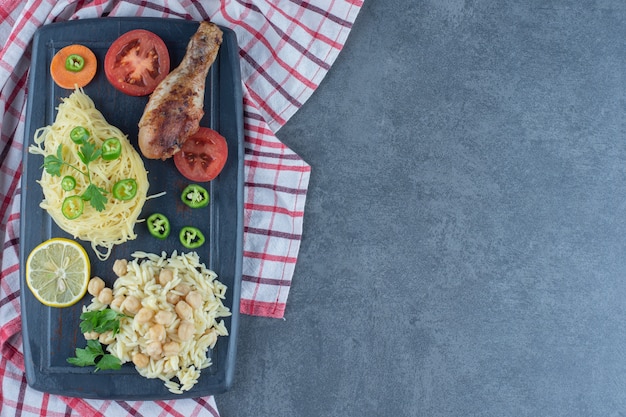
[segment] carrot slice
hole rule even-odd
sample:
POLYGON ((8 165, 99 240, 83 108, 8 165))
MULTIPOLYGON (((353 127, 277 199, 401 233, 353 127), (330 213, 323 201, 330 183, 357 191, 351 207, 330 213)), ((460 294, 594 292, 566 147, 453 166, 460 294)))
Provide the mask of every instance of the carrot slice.
POLYGON ((97 69, 97 61, 93 52, 88 48, 82 45, 75 44, 64 47, 56 53, 51 62, 50 71, 52 77, 56 84, 65 89, 73 89, 76 87, 83 87, 89 83, 94 77, 97 69), (84 60, 84 67, 79 71, 71 71, 66 68, 66 61, 69 56, 74 54, 81 56, 84 60))

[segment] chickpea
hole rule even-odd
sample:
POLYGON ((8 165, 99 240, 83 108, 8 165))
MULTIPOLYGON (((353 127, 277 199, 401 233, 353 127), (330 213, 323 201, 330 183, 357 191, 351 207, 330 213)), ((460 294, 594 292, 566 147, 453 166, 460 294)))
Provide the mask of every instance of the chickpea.
POLYGON ((156 324, 152 326, 151 326, 148 331, 148 338, 152 341, 160 342, 164 342, 166 338, 166 332, 165 327, 161 324, 156 324))
POLYGON ((158 280, 161 285, 165 286, 168 282, 172 281, 174 277, 173 275, 173 271, 169 269, 162 269, 160 272, 158 280))
POLYGON ((127 274, 127 269, 128 261, 125 259, 119 259, 114 262, 113 268, 113 272, 119 277, 123 276, 127 274))
POLYGON ((162 347, 162 352, 164 356, 173 356, 178 354, 180 350, 180 346, 178 342, 172 341, 171 342, 165 343, 162 347))
POLYGON ((134 296, 131 295, 127 297, 126 298, 123 303, 122 308, 132 314, 136 314, 139 310, 141 308, 141 304, 139 300, 134 296))
POLYGON ((93 331, 89 332, 87 332, 83 334, 85 340, 96 340, 99 338, 99 334, 97 332, 93 331))
POLYGON ((179 317, 183 320, 191 320, 193 316, 193 311, 191 307, 187 302, 183 301, 179 301, 175 306, 175 310, 179 317))
POLYGON ((181 341, 187 341, 192 339, 194 335, 195 331, 195 326, 193 322, 187 320, 183 320, 180 324, 177 330, 178 337, 179 337, 181 341))
POLYGON ((109 288, 104 287, 99 293, 97 297, 98 301, 102 303, 103 304, 109 304, 112 302, 113 298, 112 290, 109 288))
POLYGON ((132 361, 137 367, 142 368, 147 367, 149 363, 149 357, 139 352, 136 352, 132 354, 132 361))
POLYGON ((151 357, 155 359, 159 359, 162 353, 162 347, 161 343, 156 341, 152 341, 147 345, 145 353, 151 357))
POLYGON ((99 277, 95 276, 90 279, 90 280, 88 284, 88 291, 92 296, 97 297, 102 289, 105 287, 105 282, 99 277))
POLYGON ((200 293, 196 291, 191 291, 186 295, 185 300, 193 309, 197 309, 201 307, 202 305, 202 297, 200 293))
POLYGON ((99 335, 98 340, 103 344, 112 344, 115 339, 111 330, 106 332, 99 335))
POLYGON ((142 307, 136 314, 134 317, 134 321, 140 324, 146 323, 150 321, 154 315, 154 311, 148 308, 144 307, 142 307))
POLYGON ((187 284, 182 283, 175 286, 174 289, 183 296, 185 296, 191 291, 191 287, 187 284))
POLYGON ((110 304, 110 307, 115 310, 120 311, 121 311, 122 305, 125 300, 125 297, 123 296, 116 296, 112 301, 110 304))
POLYGON ((169 292, 166 295, 166 299, 168 303, 174 305, 180 301, 180 296, 177 294, 171 291, 167 291, 169 292))
POLYGON ((175 318, 174 314, 169 311, 166 311, 162 310, 158 312, 157 312, 155 316, 154 317, 155 322, 159 324, 166 325, 170 325, 173 321, 175 318))

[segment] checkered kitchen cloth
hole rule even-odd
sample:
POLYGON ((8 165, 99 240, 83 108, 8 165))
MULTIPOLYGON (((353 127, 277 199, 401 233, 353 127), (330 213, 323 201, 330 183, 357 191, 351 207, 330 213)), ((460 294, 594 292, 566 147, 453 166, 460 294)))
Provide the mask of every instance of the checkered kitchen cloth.
POLYGON ((37 27, 54 22, 104 16, 140 16, 176 18, 200 21, 209 20, 235 30, 239 44, 244 95, 245 161, 245 207, 244 254, 241 313, 279 318, 283 316, 300 244, 305 200, 310 172, 308 164, 278 140, 274 133, 303 105, 320 83, 344 45, 363 0, 214 0, 198 1, 30 0, 0 0, 0 41, 3 45, 0 55, 0 241, 3 245, 0 255, 0 415, 45 415, 49 416, 100 415, 219 416, 214 397, 154 402, 95 401, 44 394, 28 388, 24 377, 19 299, 19 272, 18 268, 21 164, 31 40, 37 27))

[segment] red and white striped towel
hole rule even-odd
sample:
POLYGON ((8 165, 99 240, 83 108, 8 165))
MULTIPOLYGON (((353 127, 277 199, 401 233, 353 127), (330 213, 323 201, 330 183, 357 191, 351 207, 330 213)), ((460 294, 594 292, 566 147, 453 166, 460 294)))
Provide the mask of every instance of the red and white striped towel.
POLYGON ((328 71, 344 44, 364 0, 277 0, 199 1, 29 0, 0 0, 0 119, 0 240, 3 245, 0 255, 0 415, 102 415, 219 416, 214 397, 168 401, 95 401, 44 394, 29 388, 24 380, 19 299, 19 221, 21 164, 31 39, 37 28, 53 22, 104 16, 139 16, 207 20, 232 28, 236 32, 240 50, 242 79, 244 91, 245 164, 244 254, 241 313, 278 318, 283 317, 300 245, 304 208, 310 171, 309 165, 276 138, 275 133, 312 94, 328 71))

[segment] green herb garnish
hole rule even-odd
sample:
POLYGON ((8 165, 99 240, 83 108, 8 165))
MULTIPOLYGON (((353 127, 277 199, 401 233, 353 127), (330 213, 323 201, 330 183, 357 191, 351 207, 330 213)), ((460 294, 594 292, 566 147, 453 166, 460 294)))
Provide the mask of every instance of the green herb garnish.
MULTIPOLYGON (((95 371, 103 369, 120 369, 121 365, 120 359, 110 354, 104 352, 102 345, 98 340, 87 340, 87 348, 75 348, 75 357, 68 358, 67 361, 71 364, 82 367, 95 365, 95 371)), ((80 316, 81 320, 80 327, 82 333, 95 332, 100 334, 111 331, 114 337, 119 331, 120 327, 120 318, 128 316, 108 308, 101 310, 83 312, 80 316)))
POLYGON ((86 348, 75 348, 76 356, 67 359, 67 362, 74 365, 83 367, 95 365, 95 373, 99 370, 111 369, 116 370, 121 368, 121 363, 120 359, 110 354, 104 352, 101 343, 96 340, 88 340, 86 348))
POLYGON ((121 317, 128 317, 123 314, 109 308, 101 310, 83 312, 80 316, 81 320, 80 327, 82 333, 95 332, 100 334, 110 330, 112 331, 114 337, 119 331, 121 317))
POLYGON ((81 196, 82 199, 89 202, 93 208, 100 212, 103 211, 107 202, 105 195, 108 192, 92 183, 89 168, 89 164, 99 158, 101 154, 101 149, 97 148, 92 142, 87 141, 81 144, 77 154, 80 159, 85 165, 87 171, 83 171, 79 168, 63 160, 62 151, 63 153, 63 145, 59 144, 55 155, 47 155, 44 159, 43 167, 51 176, 61 176, 61 166, 66 165, 83 175, 88 179, 89 185, 81 196))

